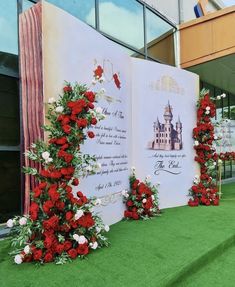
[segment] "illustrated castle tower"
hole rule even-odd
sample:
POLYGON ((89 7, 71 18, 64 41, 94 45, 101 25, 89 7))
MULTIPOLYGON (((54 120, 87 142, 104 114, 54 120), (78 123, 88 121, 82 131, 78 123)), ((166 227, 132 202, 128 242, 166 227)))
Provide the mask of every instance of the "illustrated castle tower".
POLYGON ((178 121, 176 122, 176 126, 175 130, 174 127, 172 123, 173 117, 172 111, 172 107, 168 100, 168 103, 165 108, 164 114, 163 115, 165 122, 164 124, 160 123, 158 117, 157 119, 153 126, 154 132, 154 140, 150 142, 149 142, 148 146, 150 149, 163 150, 178 150, 182 149, 183 144, 182 143, 182 124, 180 120, 180 117, 178 117, 178 121))

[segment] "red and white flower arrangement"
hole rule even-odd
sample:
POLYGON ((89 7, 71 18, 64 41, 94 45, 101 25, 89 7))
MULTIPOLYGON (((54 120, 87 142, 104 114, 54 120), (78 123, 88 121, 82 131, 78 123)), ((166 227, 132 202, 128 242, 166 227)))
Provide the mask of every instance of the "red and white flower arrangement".
MULTIPOLYGON (((206 206, 213 205, 219 205, 219 194, 217 184, 217 173, 218 169, 222 162, 222 161, 235 159, 235 152, 220 153, 216 153, 215 144, 218 139, 214 132, 214 125, 211 119, 214 118, 216 111, 216 107, 214 102, 210 98, 208 90, 203 89, 200 94, 200 95, 197 107, 197 126, 193 129, 194 147, 196 151, 195 161, 199 162, 200 168, 200 176, 196 175, 194 179, 194 183, 190 190, 190 195, 192 198, 188 201, 189 206, 197 206, 201 204, 206 206)), ((218 96, 213 100, 219 100, 227 95, 223 94, 218 96)))
POLYGON ((132 169, 132 173, 129 179, 130 183, 130 190, 129 192, 125 190, 122 192, 123 200, 126 205, 126 209, 124 212, 124 217, 128 219, 132 219, 136 220, 141 219, 147 219, 151 217, 160 215, 160 212, 158 204, 158 195, 157 186, 150 184, 150 176, 146 177, 144 182, 142 182, 136 178, 135 169, 132 169))
POLYGON ((104 118, 101 107, 95 108, 96 94, 88 89, 85 85, 66 83, 63 89, 63 93, 58 100, 52 98, 49 100, 48 119, 50 124, 44 126, 44 130, 48 132, 49 142, 37 141, 26 154, 33 161, 37 162, 42 166, 39 170, 29 167, 24 169, 25 173, 35 176, 38 183, 31 194, 30 214, 22 217, 17 216, 13 219, 8 220, 7 225, 11 228, 12 236, 12 245, 16 248, 13 252, 15 264, 19 264, 23 262, 35 261, 41 264, 54 261, 58 264, 64 263, 68 260, 86 256, 90 251, 108 245, 105 233, 109 230, 108 226, 104 225, 100 217, 94 214, 92 210, 100 201, 95 199, 88 199, 80 190, 73 194, 73 187, 79 186, 79 178, 90 173, 95 173, 100 167, 93 156, 81 152, 80 147, 87 138, 93 139, 95 135, 90 129, 104 118))

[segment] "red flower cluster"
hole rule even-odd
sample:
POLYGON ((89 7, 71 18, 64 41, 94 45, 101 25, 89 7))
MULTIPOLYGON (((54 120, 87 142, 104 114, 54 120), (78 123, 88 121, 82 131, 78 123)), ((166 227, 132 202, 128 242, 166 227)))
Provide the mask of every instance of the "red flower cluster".
MULTIPOLYGON (((63 135, 59 137, 51 137, 47 145, 48 153, 54 158, 50 163, 44 164, 37 176, 39 183, 32 192, 30 211, 30 217, 32 224, 32 236, 28 243, 30 246, 30 251, 27 255, 22 251, 23 260, 26 262, 32 261, 49 262, 56 260, 61 256, 69 257, 73 259, 79 256, 88 254, 90 249, 89 244, 97 241, 102 247, 102 240, 99 236, 95 228, 96 224, 96 219, 90 211, 91 205, 90 200, 80 191, 74 196, 70 184, 77 186, 79 181, 74 175, 77 162, 73 162, 75 155, 79 150, 79 147, 85 138, 85 134, 83 129, 96 124, 97 120, 94 116, 88 115, 90 109, 94 109, 95 94, 90 91, 81 92, 79 99, 73 100, 73 92, 72 86, 68 85, 63 88, 64 94, 63 98, 64 104, 64 113, 56 117, 51 108, 52 125, 56 130, 56 134, 63 135), (77 241, 72 239, 74 234, 85 236, 86 242, 81 244, 77 241), (43 246, 39 248, 38 242, 43 246)), ((93 138, 95 134, 91 131, 87 131, 88 138, 93 138)))
POLYGON ((124 217, 126 218, 130 218, 136 220, 140 219, 141 218, 145 218, 152 217, 159 214, 159 210, 157 200, 156 188, 151 187, 149 183, 140 182, 138 179, 137 180, 133 174, 130 178, 130 192, 123 195, 124 197, 124 201, 126 204, 127 210, 124 211, 124 217))
POLYGON ((217 193, 218 191, 216 186, 213 180, 214 172, 209 169, 207 163, 210 161, 216 163, 218 156, 212 146, 214 139, 214 127, 211 120, 215 115, 216 108, 214 103, 211 101, 208 93, 207 93, 201 97, 199 101, 199 105, 197 113, 197 126, 193 130, 193 137, 195 141, 194 148, 196 151, 195 161, 199 162, 201 175, 200 177, 191 188, 191 195, 193 198, 188 201, 189 206, 198 206, 199 204, 208 205, 219 205, 219 197, 217 193))

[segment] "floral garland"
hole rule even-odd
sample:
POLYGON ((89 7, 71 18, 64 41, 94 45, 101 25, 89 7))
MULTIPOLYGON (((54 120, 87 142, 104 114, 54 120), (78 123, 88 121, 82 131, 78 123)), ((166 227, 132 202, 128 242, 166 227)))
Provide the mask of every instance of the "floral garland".
POLYGON ((91 91, 84 85, 66 83, 62 95, 57 101, 53 98, 49 99, 48 119, 51 125, 44 125, 44 130, 50 134, 48 143, 40 141, 32 145, 32 149, 25 153, 33 161, 40 163, 42 169, 38 170, 30 167, 25 168, 24 172, 36 177, 38 184, 31 194, 31 202, 29 215, 8 220, 7 225, 11 230, 13 236, 12 245, 16 248, 12 253, 15 263, 19 264, 23 262, 35 261, 42 264, 48 262, 54 261, 58 264, 63 264, 68 260, 86 256, 90 251, 109 244, 104 232, 109 231, 109 226, 103 224, 101 218, 92 213, 92 208, 100 203, 99 199, 88 199, 81 191, 77 191, 75 197, 72 191, 72 186, 79 186, 79 177, 96 172, 100 167, 95 158, 87 154, 81 154, 80 147, 86 138, 94 138, 94 133, 88 129, 104 118, 101 107, 95 108, 94 103, 99 94, 91 91))
POLYGON ((144 182, 139 181, 136 177, 134 170, 133 170, 132 174, 129 179, 130 183, 130 190, 129 192, 125 190, 122 192, 123 200, 126 205, 127 210, 124 211, 124 217, 128 219, 132 219, 136 220, 141 219, 147 219, 154 216, 160 215, 160 212, 158 204, 158 195, 157 186, 151 185, 150 180, 150 176, 147 176, 144 182))
MULTIPOLYGON (((217 185, 217 168, 221 165, 223 161, 228 160, 235 160, 235 152, 217 153, 213 143, 219 139, 214 133, 214 125, 211 120, 215 115, 216 111, 216 107, 214 103, 210 98, 208 90, 203 89, 200 94, 200 95, 197 107, 197 126, 193 129, 194 147, 196 151, 195 161, 199 163, 200 167, 200 176, 196 175, 194 179, 194 183, 190 190, 190 194, 192 198, 188 201, 189 206, 197 206, 200 204, 208 206, 211 205, 219 205, 219 195, 217 185)), ((217 101, 227 96, 224 94, 217 96, 217 101)))

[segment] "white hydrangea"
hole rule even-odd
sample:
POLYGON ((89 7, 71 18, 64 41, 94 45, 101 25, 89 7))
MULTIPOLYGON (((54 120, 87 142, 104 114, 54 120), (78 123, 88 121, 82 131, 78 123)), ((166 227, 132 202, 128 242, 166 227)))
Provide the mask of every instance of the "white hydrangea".
POLYGON ((9 219, 6 224, 8 228, 12 228, 14 225, 14 221, 11 219, 9 219))
POLYGON ((28 245, 27 244, 24 248, 24 250, 25 254, 29 254, 30 252, 30 246, 28 245))
POLYGON ((85 236, 81 235, 82 236, 79 236, 78 242, 79 244, 83 244, 87 242, 87 240, 85 236))
POLYGON ((109 232, 110 228, 109 225, 105 225, 104 228, 105 231, 108 232, 109 232))
POLYGON ((14 257, 14 262, 17 264, 21 264, 23 261, 22 256, 19 254, 14 257))
POLYGON ((48 99, 48 103, 51 104, 55 103, 56 101, 54 97, 52 97, 48 99))
POLYGON ((98 244, 96 241, 92 243, 91 248, 95 250, 96 248, 97 250, 98 244))
POLYGON ((78 209, 75 215, 75 220, 77 220, 83 216, 84 214, 83 210, 79 209, 79 211, 78 209))
POLYGON ((63 106, 59 106, 57 107, 56 107, 55 111, 58 113, 62 113, 64 109, 63 106))
POLYGON ((73 237, 74 240, 78 242, 79 240, 79 235, 78 234, 74 234, 73 237))
POLYGON ((19 224, 22 226, 27 224, 27 218, 25 217, 23 217, 19 219, 19 224))
POLYGON ((94 204, 97 206, 100 206, 102 202, 101 199, 98 198, 96 199, 94 204))
POLYGON ((101 228, 97 226, 96 228, 96 232, 99 233, 100 233, 101 229, 101 228))

